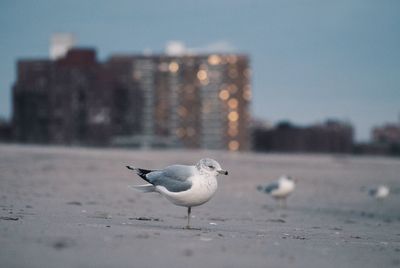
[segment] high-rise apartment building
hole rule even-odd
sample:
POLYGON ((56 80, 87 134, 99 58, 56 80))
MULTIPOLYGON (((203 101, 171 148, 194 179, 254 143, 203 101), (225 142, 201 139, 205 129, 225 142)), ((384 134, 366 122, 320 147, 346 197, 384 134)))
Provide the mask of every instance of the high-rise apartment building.
POLYGON ((155 56, 150 56, 134 59, 134 77, 143 93, 143 144, 170 147, 197 148, 240 150, 248 150, 250 146, 249 127, 249 104, 251 97, 249 59, 244 55, 213 55, 155 56))
POLYGON ((44 60, 22 60, 18 62, 17 80, 13 89, 13 122, 14 136, 17 141, 31 143, 70 144, 105 144, 109 142, 109 137, 112 133, 110 127, 110 117, 112 93, 109 89, 113 87, 104 66, 97 61, 95 51, 91 49, 73 49, 68 51, 66 56, 56 61, 44 60))

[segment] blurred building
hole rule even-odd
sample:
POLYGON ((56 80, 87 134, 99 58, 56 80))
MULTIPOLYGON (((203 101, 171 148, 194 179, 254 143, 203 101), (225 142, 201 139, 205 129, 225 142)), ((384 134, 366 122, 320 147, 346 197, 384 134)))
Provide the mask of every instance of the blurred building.
POLYGON ((400 156, 400 123, 389 123, 382 126, 377 127, 373 128, 371 132, 372 136, 372 142, 368 143, 361 143, 356 145, 355 149, 355 153, 362 154, 388 155, 396 156, 400 156))
POLYGON ((226 149, 233 150, 248 150, 250 146, 249 123, 249 105, 251 97, 249 60, 245 55, 220 54, 171 56, 167 55, 115 55, 103 63, 97 61, 95 51, 91 49, 70 49, 65 56, 56 60, 20 60, 17 65, 18 71, 17 80, 13 88, 13 114, 14 136, 19 142, 68 144, 110 145, 152 147, 226 149))
POLYGON ((110 135, 109 118, 111 96, 110 83, 106 80, 108 76, 104 66, 96 61, 96 52, 92 49, 70 49, 66 56, 55 61, 47 60, 22 60, 18 62, 17 80, 13 89, 13 115, 14 137, 18 142, 37 143, 66 144, 102 144, 107 143, 110 135))
POLYGON ((353 149, 353 129, 350 124, 341 122, 334 120, 329 120, 324 123, 305 127, 295 126, 288 122, 282 122, 272 128, 263 128, 258 124, 253 129, 253 138, 254 150, 259 151, 297 152, 321 152, 344 153, 351 153, 353 149))
POLYGON ((373 142, 380 143, 392 144, 396 143, 400 144, 400 124, 390 123, 392 124, 387 124, 380 127, 377 127, 373 128, 372 132, 372 136, 373 142))
POLYGON ((7 142, 11 141, 12 137, 12 127, 10 122, 2 118, 0 118, 0 142, 7 142))
POLYGON ((198 148, 244 150, 249 150, 249 102, 251 98, 251 91, 249 81, 249 69, 247 57, 242 55, 208 55, 186 56, 162 56, 137 57, 134 63, 134 78, 142 91, 144 100, 143 105, 144 118, 143 123, 143 132, 144 136, 141 142, 151 146, 160 146, 190 148, 198 148))

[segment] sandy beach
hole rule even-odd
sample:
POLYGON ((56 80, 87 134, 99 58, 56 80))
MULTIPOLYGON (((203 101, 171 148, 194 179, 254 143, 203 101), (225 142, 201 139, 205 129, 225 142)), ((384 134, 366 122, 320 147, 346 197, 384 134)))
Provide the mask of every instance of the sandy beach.
POLYGON ((210 151, 155 151, 0 145, 0 267, 230 267, 400 267, 400 160, 394 158, 329 155, 305 155, 234 153, 210 151), (175 206, 158 194, 147 194, 134 191, 128 186, 144 182, 124 167, 127 163, 146 168, 160 168, 174 163, 193 164, 203 157, 213 157, 229 172, 229 176, 219 176, 217 193, 211 201, 192 210, 192 230, 183 229, 186 223, 186 208, 175 206), (255 190, 256 186, 270 182, 283 174, 289 174, 299 180, 296 190, 289 199, 287 209, 279 209, 273 199, 255 190), (390 185, 392 194, 380 203, 368 196, 367 190, 380 184, 390 185))

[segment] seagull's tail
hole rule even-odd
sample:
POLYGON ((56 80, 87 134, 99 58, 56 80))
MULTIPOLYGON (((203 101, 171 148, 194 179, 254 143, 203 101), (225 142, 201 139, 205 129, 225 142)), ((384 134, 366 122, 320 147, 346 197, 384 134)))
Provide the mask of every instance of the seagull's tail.
POLYGON ((148 182, 149 182, 146 176, 149 173, 153 171, 154 170, 150 170, 139 168, 132 166, 127 165, 126 167, 130 170, 134 171, 138 175, 143 179, 148 182))
POLYGON ((143 185, 131 185, 128 187, 144 193, 149 192, 154 192, 155 190, 155 186, 151 184, 147 184, 143 185))
MULTIPOLYGON (((135 189, 135 190, 146 193, 147 192, 154 192, 155 190, 155 186, 151 184, 145 184, 143 185, 130 185, 129 188, 135 189)), ((141 177, 147 181, 146 176, 147 172, 148 173, 152 171, 148 170, 137 168, 133 166, 125 166, 129 169, 135 172, 141 177)))

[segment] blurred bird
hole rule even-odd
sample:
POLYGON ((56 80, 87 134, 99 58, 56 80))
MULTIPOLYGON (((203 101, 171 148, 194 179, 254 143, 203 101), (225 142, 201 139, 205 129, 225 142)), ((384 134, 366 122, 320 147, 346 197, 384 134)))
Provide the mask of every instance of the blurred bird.
POLYGON ((265 186, 260 185, 256 187, 260 191, 270 195, 272 197, 278 201, 279 201, 280 207, 286 208, 286 200, 289 195, 294 191, 296 184, 296 180, 291 177, 292 176, 282 175, 278 180, 271 183, 265 186))
POLYGON ((388 187, 384 185, 381 185, 376 188, 372 189, 369 190, 369 195, 377 199, 378 200, 382 200, 386 198, 389 195, 390 191, 389 187, 388 187))
POLYGON ((132 186, 136 189, 142 192, 157 192, 164 196, 175 205, 187 207, 188 211, 187 225, 186 228, 190 229, 190 221, 191 207, 198 206, 210 200, 217 189, 217 180, 216 178, 219 174, 228 175, 227 171, 223 170, 218 162, 209 158, 205 158, 200 160, 197 164, 192 166, 180 165, 172 165, 163 169, 155 170, 150 170, 128 166, 127 168, 136 172, 135 173, 150 184, 132 186))

